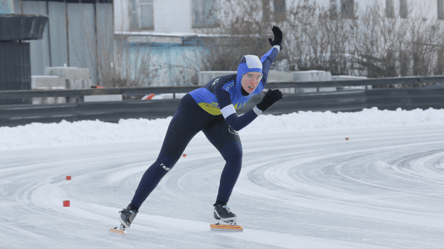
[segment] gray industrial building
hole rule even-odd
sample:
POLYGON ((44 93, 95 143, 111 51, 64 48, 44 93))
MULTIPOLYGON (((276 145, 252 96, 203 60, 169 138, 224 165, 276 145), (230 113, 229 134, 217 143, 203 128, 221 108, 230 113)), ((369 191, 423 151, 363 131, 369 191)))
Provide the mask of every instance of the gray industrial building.
POLYGON ((43 75, 46 67, 62 67, 62 66, 90 68, 91 77, 95 83, 101 76, 98 69, 99 63, 111 63, 113 59, 113 0, 35 0, 31 1, 25 0, 13 0, 14 14, 35 15, 44 15, 49 17, 49 22, 44 31, 43 39, 39 40, 30 41, 31 61, 31 75, 43 75))

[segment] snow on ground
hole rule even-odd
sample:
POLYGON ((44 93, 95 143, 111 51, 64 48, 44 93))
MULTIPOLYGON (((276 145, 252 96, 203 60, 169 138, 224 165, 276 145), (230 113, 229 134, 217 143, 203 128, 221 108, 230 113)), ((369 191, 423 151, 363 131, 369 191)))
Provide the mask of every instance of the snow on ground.
MULTIPOLYGON (((36 123, 12 128, 8 127, 0 127, 0 150, 44 147, 87 144, 144 140, 154 138, 163 138, 171 118, 151 120, 141 119, 121 120, 118 124, 95 121, 87 121, 71 122, 63 121, 59 123, 46 124, 36 123)), ((399 109, 395 111, 373 109, 365 109, 361 112, 349 113, 315 112, 301 112, 277 116, 267 115, 261 115, 251 124, 242 130, 239 134, 260 134, 266 132, 288 132, 308 130, 372 127, 383 127, 401 125, 428 124, 444 123, 444 110, 431 109, 406 111, 399 109)))
POLYGON ((216 149, 202 136, 196 136, 185 150, 186 154, 164 178, 143 205, 133 225, 124 236, 109 234, 108 228, 118 225, 118 212, 129 203, 145 170, 157 157, 170 118, 155 120, 123 120, 116 124, 92 121, 52 124, 34 124, 12 128, 0 127, 0 248, 442 248, 444 244, 444 110, 384 111, 370 109, 355 113, 324 113, 302 112, 279 116, 261 116, 240 132, 243 145, 243 167, 229 204, 244 229, 243 233, 223 233, 210 231, 209 224, 213 222, 212 210, 224 161, 216 149), (70 200, 71 207, 63 207, 63 200, 70 200), (67 175, 73 176, 71 181, 64 180, 67 175))

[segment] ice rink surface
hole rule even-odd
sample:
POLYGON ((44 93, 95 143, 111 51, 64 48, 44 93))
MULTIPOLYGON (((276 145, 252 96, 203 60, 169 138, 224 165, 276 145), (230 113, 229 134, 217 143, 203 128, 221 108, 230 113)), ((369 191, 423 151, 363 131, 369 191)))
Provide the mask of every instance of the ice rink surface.
POLYGON ((243 168, 229 204, 244 229, 243 233, 227 233, 210 231, 209 225, 213 222, 212 210, 224 161, 216 149, 203 136, 197 135, 186 150, 186 154, 165 177, 143 205, 132 226, 125 235, 109 234, 108 229, 118 225, 119 211, 129 203, 143 173, 156 158, 162 142, 160 138, 135 142, 117 142, 102 144, 23 149, 0 151, 0 248, 242 248, 442 248, 444 244, 444 130, 442 124, 417 124, 395 126, 266 133, 241 135, 244 153, 243 168), (71 207, 63 207, 63 200, 70 200, 71 207), (66 181, 65 176, 72 176, 72 181, 66 181))

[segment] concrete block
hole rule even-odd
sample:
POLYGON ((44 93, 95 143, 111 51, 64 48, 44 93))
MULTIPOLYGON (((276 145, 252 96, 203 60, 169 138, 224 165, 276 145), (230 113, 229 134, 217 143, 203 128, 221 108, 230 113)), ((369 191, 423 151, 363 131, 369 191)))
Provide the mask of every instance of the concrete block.
MULTIPOLYGON (((270 70, 268 76, 267 80, 267 84, 270 84, 282 82, 292 82, 294 77, 292 72, 285 72, 274 70, 270 70)), ((295 88, 281 88, 279 89, 282 93, 289 94, 293 94, 296 92, 295 88)))
MULTIPOLYGON (((66 84, 65 79, 58 76, 50 76, 44 75, 46 76, 31 76, 31 88, 34 89, 53 90, 62 89, 66 89, 66 84)), ((35 104, 61 104, 66 103, 66 98, 64 97, 39 97, 35 98, 32 98, 32 103, 35 104)))
POLYGON ((66 103, 66 98, 64 97, 35 97, 33 98, 32 99, 32 104, 38 105, 39 104, 62 104, 66 103))
POLYGON ((275 82, 291 82, 294 80, 294 76, 293 72, 283 72, 275 70, 270 70, 268 76, 267 83, 270 82, 270 83, 275 82))
POLYGON ((96 95, 84 96, 84 102, 97 102, 114 101, 122 101, 123 99, 122 95, 120 94, 115 94, 111 95, 96 95))
POLYGON ((84 79, 86 80, 91 79, 90 76, 89 68, 66 67, 48 67, 46 68, 45 69, 45 75, 56 75, 63 78, 68 79, 77 80, 84 79))
MULTIPOLYGON (((361 80, 368 79, 367 77, 357 76, 339 75, 337 76, 332 76, 332 80, 335 81, 356 80, 361 80)), ((365 89, 365 86, 345 86, 343 87, 338 87, 338 90, 352 90, 361 89, 365 89)), ((367 85, 367 89, 372 89, 372 85, 367 85)))
POLYGON ((311 81, 331 81, 332 79, 331 73, 330 72, 322 71, 313 70, 309 71, 301 71, 293 72, 293 80, 296 81, 304 82, 311 81))
MULTIPOLYGON (((332 77, 330 72, 324 71, 310 70, 312 71, 301 71, 293 72, 293 81, 300 82, 321 81, 331 81, 332 77)), ((318 90, 317 88, 299 88, 296 92, 303 93, 317 92, 318 90)), ((336 87, 319 87, 319 92, 321 92, 336 91, 336 87)))
POLYGON ((93 84, 91 79, 66 79, 66 85, 67 89, 84 89, 91 88, 91 87, 93 84))
POLYGON ((319 91, 317 88, 299 88, 297 92, 300 93, 307 93, 322 92, 326 92, 337 91, 337 88, 335 87, 319 87, 319 91))
POLYGON ((54 88, 61 89, 66 89, 66 84, 65 79, 58 76, 50 76, 44 75, 46 76, 31 76, 31 89, 50 89, 54 88))
POLYGON ((42 104, 62 104, 66 103, 66 98, 64 97, 42 97, 38 98, 32 98, 32 104, 37 104, 35 105, 42 104))
POLYGON ((32 99, 32 104, 38 105, 39 104, 62 104, 66 103, 66 98, 64 97, 35 97, 33 98, 32 99))

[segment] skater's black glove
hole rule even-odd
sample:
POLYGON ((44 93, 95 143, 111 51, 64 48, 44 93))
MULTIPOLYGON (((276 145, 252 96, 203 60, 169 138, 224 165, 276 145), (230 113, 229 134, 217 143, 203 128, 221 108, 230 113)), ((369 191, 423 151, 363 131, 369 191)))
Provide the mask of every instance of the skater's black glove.
POLYGON ((257 108, 261 110, 261 111, 265 111, 267 109, 272 105, 279 100, 283 98, 282 92, 278 89, 274 90, 269 89, 268 91, 260 103, 257 104, 257 108))
POLYGON ((280 27, 273 26, 272 30, 274 35, 274 40, 273 40, 270 38, 268 39, 272 47, 276 45, 280 46, 280 50, 282 50, 282 44, 281 46, 282 40, 282 31, 278 28, 280 27))

